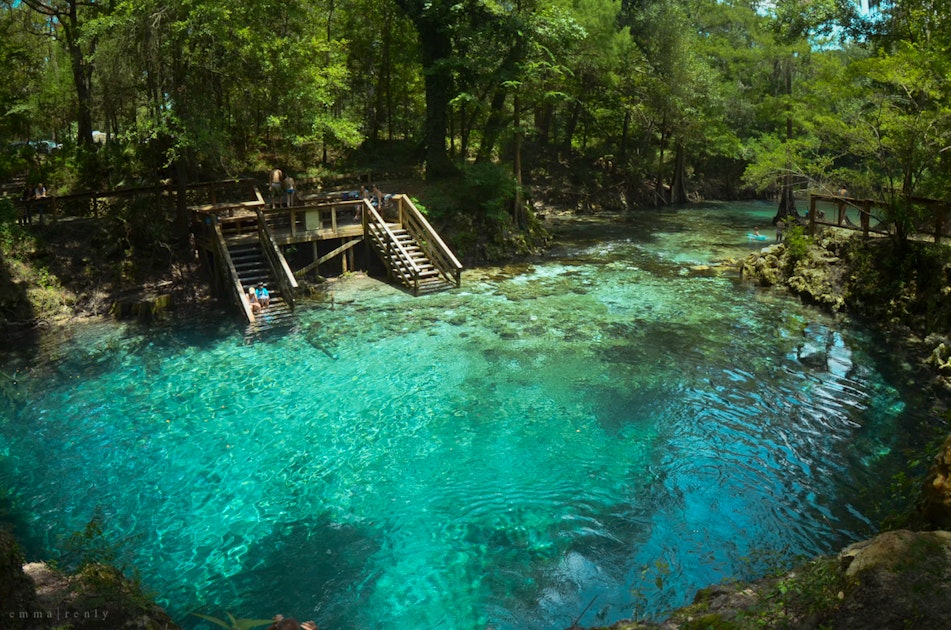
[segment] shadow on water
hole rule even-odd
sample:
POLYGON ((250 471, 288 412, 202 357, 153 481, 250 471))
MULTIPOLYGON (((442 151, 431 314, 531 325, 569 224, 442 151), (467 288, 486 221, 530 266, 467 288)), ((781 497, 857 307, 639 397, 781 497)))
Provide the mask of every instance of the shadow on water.
POLYGON ((13 485, 5 481, 13 478, 14 471, 7 455, 0 455, 0 527, 10 531, 22 547, 28 561, 36 560, 47 557, 48 553, 39 534, 30 526, 28 517, 29 511, 28 499, 10 488, 13 485))
MULTIPOLYGON (((293 520, 275 523, 271 536, 262 539, 242 557, 241 569, 212 588, 206 589, 203 603, 193 611, 222 619, 227 611, 239 618, 257 618, 279 614, 301 620, 316 620, 321 627, 354 627, 359 618, 360 600, 347 602, 346 606, 338 602, 340 593, 371 592, 375 577, 367 575, 368 560, 381 548, 379 541, 372 531, 349 524, 338 523, 324 516, 309 521, 293 520)), ((184 627, 205 627, 196 617, 180 614, 184 627)), ((179 608, 179 602, 172 601, 169 608, 179 608)))

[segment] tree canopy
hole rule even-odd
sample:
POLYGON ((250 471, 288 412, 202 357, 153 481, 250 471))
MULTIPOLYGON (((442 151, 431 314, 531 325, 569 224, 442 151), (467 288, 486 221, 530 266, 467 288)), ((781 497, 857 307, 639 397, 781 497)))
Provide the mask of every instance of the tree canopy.
MULTIPOLYGON (((0 57, 9 79, 0 86, 0 133, 10 141, 57 139, 88 185, 112 185, 179 176, 191 179, 261 172, 274 163, 299 172, 344 162, 360 146, 370 154, 401 144, 405 161, 424 166, 428 178, 450 176, 472 163, 510 164, 513 181, 521 181, 523 149, 549 160, 595 165, 640 192, 642 203, 681 203, 694 193, 716 197, 846 184, 854 193, 893 200, 891 220, 902 222, 901 198, 948 195, 951 97, 948 81, 951 20, 935 0, 895 0, 885 3, 839 0, 555 0, 551 2, 479 0, 252 0, 240 3, 206 0, 1 0, 0 57)), ((0 168, 8 176, 18 164, 8 155, 0 168)))

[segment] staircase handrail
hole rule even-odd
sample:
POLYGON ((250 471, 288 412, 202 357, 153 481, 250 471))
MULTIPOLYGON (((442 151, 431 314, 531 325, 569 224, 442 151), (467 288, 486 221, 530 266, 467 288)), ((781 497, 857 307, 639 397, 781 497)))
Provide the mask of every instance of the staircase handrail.
POLYGON ((400 243, 388 225, 368 200, 364 200, 363 216, 364 228, 364 233, 370 235, 369 224, 372 223, 387 235, 387 242, 380 244, 389 247, 395 247, 403 263, 410 268, 414 286, 414 290, 418 290, 419 277, 421 271, 407 251, 400 243))
POLYGON ((228 271, 228 275, 231 281, 227 283, 231 291, 232 296, 241 307, 246 318, 249 323, 253 323, 255 318, 248 300, 245 295, 245 291, 240 282, 239 276, 229 252, 220 225, 216 216, 213 224, 215 235, 216 235, 215 242, 220 258, 224 263, 228 271))
POLYGON ((451 277, 458 287, 461 283, 461 271, 464 267, 408 196, 404 194, 398 194, 391 197, 398 202, 400 221, 401 225, 410 232, 430 260, 447 279, 451 277))
POLYGON ((293 309, 295 305, 293 297, 293 290, 298 288, 298 283, 285 258, 274 240, 272 232, 265 219, 260 207, 255 209, 258 221, 258 234, 260 243, 273 273, 281 290, 284 301, 293 309))

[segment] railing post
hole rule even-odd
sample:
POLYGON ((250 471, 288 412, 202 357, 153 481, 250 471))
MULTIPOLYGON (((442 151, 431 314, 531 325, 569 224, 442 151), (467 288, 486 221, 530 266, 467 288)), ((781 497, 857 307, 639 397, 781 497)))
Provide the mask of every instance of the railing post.
POLYGON ((810 193, 809 223, 808 231, 810 236, 814 236, 816 232, 816 196, 810 193))

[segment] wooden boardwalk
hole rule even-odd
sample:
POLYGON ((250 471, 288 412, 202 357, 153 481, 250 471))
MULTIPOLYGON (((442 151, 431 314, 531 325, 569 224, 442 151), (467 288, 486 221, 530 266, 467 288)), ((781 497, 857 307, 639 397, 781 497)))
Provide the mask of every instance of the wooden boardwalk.
MULTIPOLYGON (((874 234, 885 235, 890 233, 884 225, 882 218, 875 215, 875 210, 884 207, 884 202, 876 200, 834 195, 810 194, 810 201, 808 219, 808 229, 810 234, 815 234, 817 226, 833 227, 861 231, 864 237, 874 234)), ((947 218, 949 203, 939 200, 915 197, 909 201, 926 208, 924 224, 918 226, 916 233, 931 235, 935 243, 939 243, 943 237, 947 236, 947 218)))

